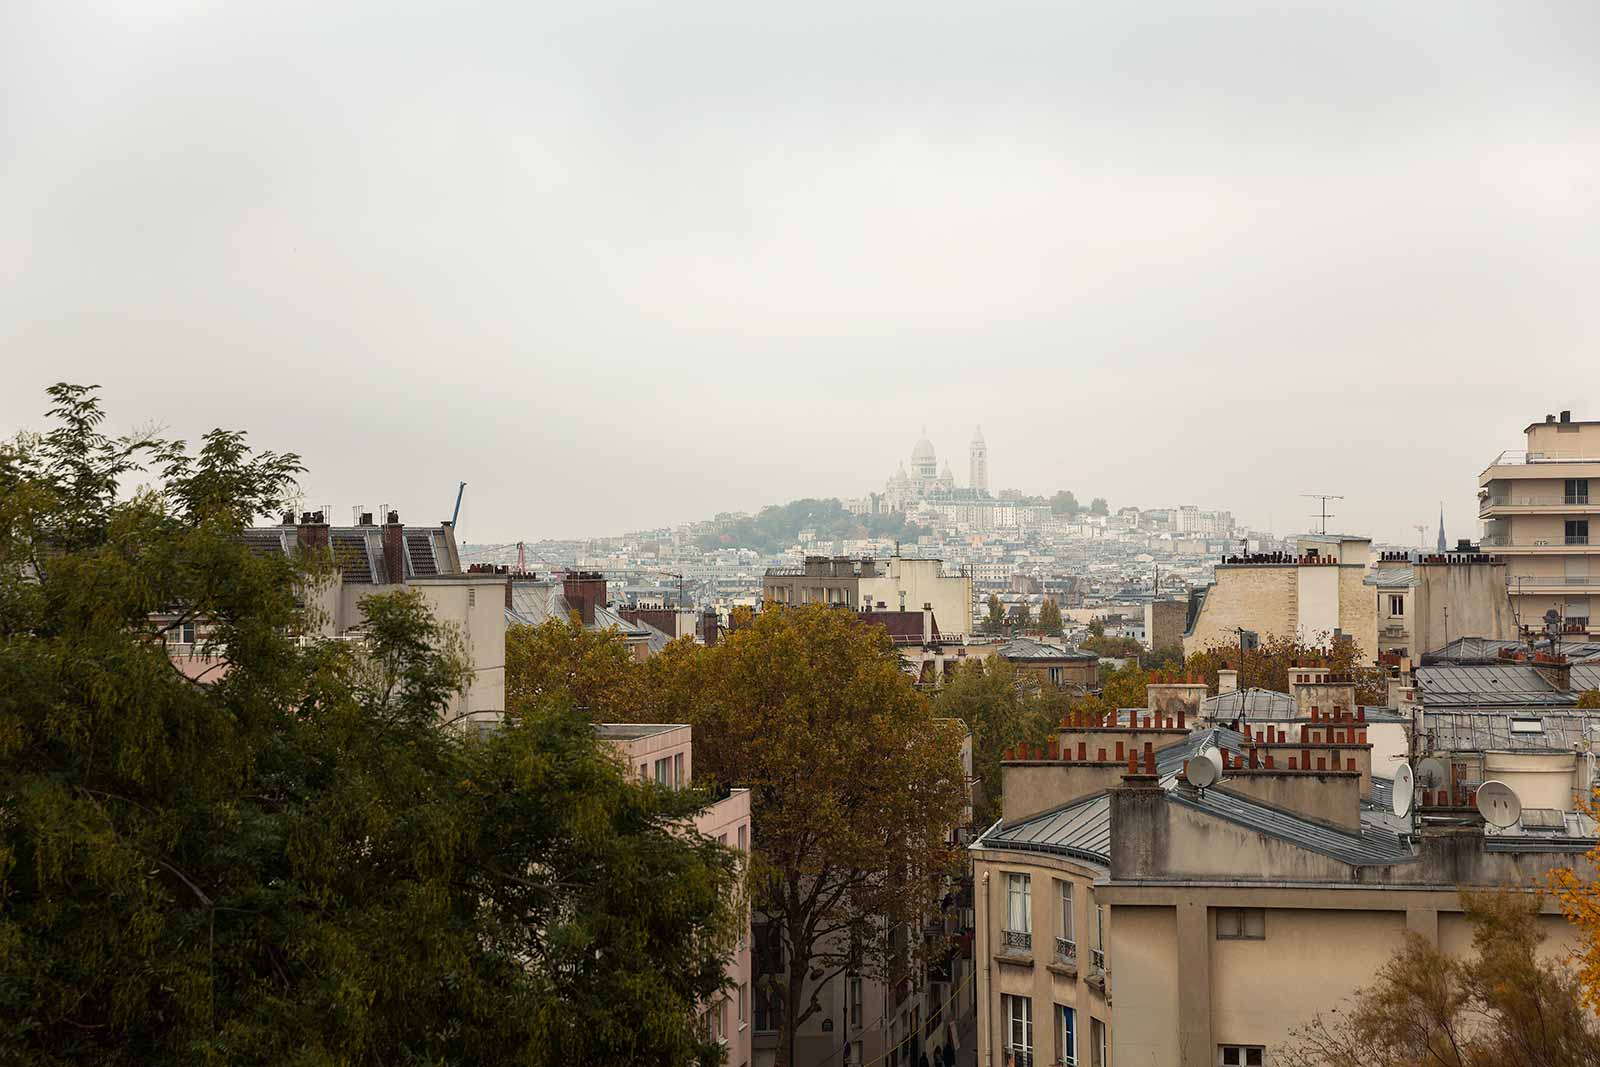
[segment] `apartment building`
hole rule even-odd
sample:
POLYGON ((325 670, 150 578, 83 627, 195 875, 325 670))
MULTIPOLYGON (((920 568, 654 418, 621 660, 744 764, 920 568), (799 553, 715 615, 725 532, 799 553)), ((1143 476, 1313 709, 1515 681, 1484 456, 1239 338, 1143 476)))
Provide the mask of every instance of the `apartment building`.
MULTIPOLYGON (((693 779, 692 727, 686 724, 595 724, 595 734, 612 747, 641 781, 651 781, 671 789, 686 788, 693 779)), ((725 968, 731 991, 705 1007, 701 1019, 708 1035, 724 1046, 726 1067, 749 1067, 752 1061, 754 993, 752 969, 752 932, 747 911, 742 934, 725 968)), ((694 818, 692 829, 748 856, 751 846, 751 813, 749 789, 733 789, 701 810, 694 818)))
POLYGON ((1191 599, 1190 620, 1183 637, 1185 655, 1217 645, 1235 645, 1241 628, 1266 636, 1291 636, 1307 644, 1319 644, 1340 636, 1355 640, 1368 655, 1375 657, 1378 644, 1376 601, 1366 583, 1371 555, 1371 540, 1365 537, 1330 535, 1302 535, 1295 553, 1258 553, 1225 557, 1215 568, 1213 584, 1196 592, 1191 599))
MULTIPOLYGON (((1009 809, 1014 778, 1052 783, 1050 795, 1033 794, 974 842, 979 993, 979 1065, 1169 1064, 1184 1067, 1269 1067, 1291 1030, 1368 984, 1410 931, 1455 954, 1471 954, 1471 930, 1461 910, 1458 888, 1532 884, 1556 866, 1588 867, 1582 854, 1596 842, 1596 826, 1581 814, 1549 807, 1583 787, 1563 746, 1584 728, 1568 722, 1528 750, 1501 752, 1497 775, 1523 769, 1524 815, 1508 825, 1490 825, 1473 809, 1468 781, 1417 790, 1412 804, 1396 798, 1393 771, 1375 760, 1367 710, 1353 708, 1354 687, 1330 674, 1300 680, 1299 692, 1259 701, 1251 691, 1219 694, 1196 730, 1186 703, 1176 716, 1157 709, 1071 724, 1051 746, 1012 755, 1003 765, 1009 809), (1233 729, 1206 721, 1253 706, 1265 715, 1233 729), (1218 770, 1214 781, 1189 770, 1202 759, 1218 770)), ((1442 724, 1421 751, 1437 750, 1448 760, 1515 745, 1513 718, 1501 716, 1502 727, 1442 724)), ((1576 941, 1554 903, 1545 901, 1543 953, 1559 959, 1576 941)), ((1194 700, 1176 684, 1163 698, 1194 700)), ((1404 730, 1405 718, 1391 714, 1384 725, 1404 730)))
POLYGON ((763 580, 763 600, 780 604, 826 603, 865 611, 915 611, 930 608, 939 619, 945 639, 964 641, 972 634, 973 579, 969 571, 947 575, 941 560, 933 558, 912 558, 896 555, 886 559, 810 556, 799 567, 778 567, 767 570, 763 580))
POLYGON ((1573 421, 1568 410, 1525 427, 1525 450, 1503 452, 1479 475, 1479 515, 1483 522, 1483 547, 1506 557, 1509 588, 1521 625, 1541 628, 1547 612, 1556 611, 1567 634, 1600 635, 1600 615, 1591 610, 1591 598, 1600 597, 1600 528, 1591 532, 1591 524, 1600 521, 1600 421, 1573 421))
MULTIPOLYGON (((316 632, 305 637, 357 641, 364 638, 363 598, 406 589, 421 593, 438 620, 455 627, 462 638, 473 668, 469 685, 442 714, 447 722, 485 722, 497 720, 504 710, 504 574, 491 567, 462 568, 451 523, 422 527, 404 525, 395 511, 388 511, 381 526, 372 513, 358 513, 354 526, 331 526, 324 511, 285 514, 280 525, 247 529, 242 535, 253 552, 291 555, 304 551, 331 551, 335 567, 330 581, 309 593, 316 632)), ((176 627, 168 635, 168 652, 179 671, 198 680, 216 679, 226 670, 226 658, 207 644, 208 626, 203 619, 176 627)))
MULTIPOLYGON (((507 625, 539 626, 554 620, 565 622, 575 620, 587 630, 613 632, 619 635, 635 659, 641 661, 663 650, 674 636, 652 625, 652 615, 613 609, 605 574, 588 571, 573 571, 559 577, 522 573, 508 573, 504 611, 507 625)), ((654 617, 654 621, 665 621, 662 616, 672 619, 675 627, 678 611, 665 611, 654 617)))

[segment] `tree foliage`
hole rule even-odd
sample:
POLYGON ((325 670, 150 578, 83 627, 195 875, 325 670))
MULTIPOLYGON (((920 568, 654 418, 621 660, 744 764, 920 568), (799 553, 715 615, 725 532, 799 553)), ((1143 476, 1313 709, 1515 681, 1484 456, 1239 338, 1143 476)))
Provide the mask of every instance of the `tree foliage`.
POLYGON ((1002 631, 1005 625, 1006 611, 1003 601, 995 594, 991 593, 986 603, 988 625, 991 632, 998 633, 1002 631))
POLYGON ((1580 694, 1576 702, 1575 707, 1582 709, 1600 709, 1600 690, 1591 689, 1585 691, 1580 694))
POLYGON ((975 803, 975 825, 986 826, 999 816, 1001 795, 1000 761, 1004 750, 1019 743, 1041 744, 1047 741, 1066 709, 1066 700, 1058 693, 1042 689, 1035 676, 1018 671, 1012 664, 996 656, 984 661, 974 659, 959 666, 950 681, 939 690, 934 706, 935 714, 963 721, 971 732, 973 773, 979 781, 979 795, 975 803))
POLYGON ((1078 513, 1083 509, 1071 491, 1063 490, 1053 495, 1049 501, 1053 514, 1070 516, 1078 513))
POLYGON ((713 523, 715 529, 696 538, 700 547, 707 551, 719 548, 746 548, 766 553, 780 552, 796 544, 802 529, 813 528, 819 540, 886 538, 911 541, 924 531, 899 511, 857 515, 846 510, 839 500, 806 498, 764 508, 754 516, 719 516, 713 523))
POLYGON ((1131 660, 1121 668, 1113 672, 1102 684, 1101 698, 1107 707, 1114 709, 1123 708, 1144 708, 1147 704, 1146 688, 1150 677, 1148 672, 1141 668, 1136 660, 1131 660))
POLYGON ((1103 517, 1109 515, 1109 508, 1106 499, 1102 497, 1097 497, 1092 500, 1089 510, 1091 515, 1099 517, 1103 517))
MULTIPOLYGON (((1557 870, 1551 878, 1550 888, 1563 913, 1579 933, 1579 943, 1574 953, 1584 997, 1591 1009, 1600 1012, 1600 886, 1591 875, 1600 866, 1600 843, 1585 855, 1591 871, 1581 873, 1570 868, 1557 870)), ((1592 819, 1600 819, 1600 791, 1581 799, 1581 810, 1592 819)))
POLYGON ((1288 692, 1289 672, 1296 664, 1313 663, 1325 665, 1337 673, 1355 678, 1357 703, 1368 706, 1387 704, 1387 680, 1377 668, 1368 664, 1359 645, 1352 641, 1335 641, 1323 646, 1304 643, 1292 636, 1263 635, 1258 648, 1241 653, 1236 644, 1218 644, 1189 655, 1185 665, 1186 671, 1204 676, 1212 692, 1216 692, 1218 670, 1227 667, 1239 671, 1238 685, 1241 689, 1255 687, 1282 692, 1288 692))
POLYGON ((1063 628, 1063 620, 1061 611, 1056 601, 1052 598, 1046 598, 1042 604, 1038 616, 1038 627, 1045 633, 1049 635, 1060 635, 1063 628))
POLYGON ((731 852, 688 832, 685 821, 704 798, 631 783, 584 719, 559 700, 542 701, 483 737, 439 728, 439 715, 468 677, 459 644, 413 593, 365 599, 367 643, 296 641, 316 629, 313 587, 328 574, 326 558, 253 552, 239 534, 256 516, 288 504, 296 457, 250 451, 242 434, 215 430, 194 455, 175 442, 107 438, 92 390, 57 386, 53 430, 0 447, 0 1020, 0 1061, 48 1064, 431 1064, 619 1062, 714 1063, 719 1051, 694 1028, 695 1009, 720 988, 739 873, 731 852), (172 618, 205 621, 204 651, 224 666, 202 683, 175 669, 162 634, 172 618), (140 475, 151 487, 125 500, 117 485, 140 475))
POLYGON ((1560 963, 1540 959, 1536 949, 1542 941, 1538 896, 1508 893, 1464 894, 1463 905, 1474 932, 1475 959, 1454 958, 1410 931, 1394 957, 1377 972, 1375 983, 1357 994, 1348 1009, 1319 1015, 1295 1031, 1276 1061, 1330 1067, 1500 1067, 1511 1064, 1538 1064, 1542 1067, 1582 1067, 1600 1062, 1600 1033, 1577 978, 1560 963))

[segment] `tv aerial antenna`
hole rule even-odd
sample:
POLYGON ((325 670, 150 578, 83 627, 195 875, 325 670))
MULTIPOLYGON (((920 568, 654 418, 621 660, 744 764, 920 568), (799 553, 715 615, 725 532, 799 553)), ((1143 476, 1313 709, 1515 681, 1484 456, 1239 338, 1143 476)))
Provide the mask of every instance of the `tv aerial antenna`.
POLYGON ((1319 513, 1313 513, 1311 517, 1320 519, 1320 528, 1318 532, 1325 535, 1327 531, 1327 519, 1335 516, 1327 511, 1328 502, 1332 500, 1342 500, 1345 496, 1336 494, 1312 493, 1307 492, 1299 494, 1303 497, 1320 501, 1320 508, 1319 513))

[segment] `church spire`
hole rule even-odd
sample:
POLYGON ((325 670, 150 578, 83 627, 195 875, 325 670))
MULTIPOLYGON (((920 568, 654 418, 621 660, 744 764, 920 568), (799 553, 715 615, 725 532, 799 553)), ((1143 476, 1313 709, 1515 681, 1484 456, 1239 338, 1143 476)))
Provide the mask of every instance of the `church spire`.
POLYGON ((1437 551, 1442 553, 1447 551, 1448 549, 1444 525, 1444 517, 1442 503, 1441 501, 1440 508, 1437 542, 1437 551))

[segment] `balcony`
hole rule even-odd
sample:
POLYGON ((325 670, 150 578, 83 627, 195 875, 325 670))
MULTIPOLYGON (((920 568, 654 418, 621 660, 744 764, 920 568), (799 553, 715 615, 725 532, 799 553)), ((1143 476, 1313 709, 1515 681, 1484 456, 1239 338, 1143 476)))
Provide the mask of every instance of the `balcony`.
POLYGON ((1031 932, 1025 931, 1002 930, 1002 945, 1005 949, 1024 952, 1031 952, 1032 946, 1031 932))
POLYGON ((1586 535, 1563 535, 1555 534, 1542 538, 1523 538, 1514 540, 1504 533, 1498 534, 1486 534, 1481 540, 1481 546, 1486 549, 1492 548, 1501 550, 1502 554, 1516 555, 1527 554, 1588 554, 1586 550, 1590 547, 1590 538, 1586 535))
POLYGON ((1492 495, 1479 499, 1479 518, 1486 518, 1496 514, 1555 514, 1600 510, 1600 496, 1593 499, 1587 494, 1525 495, 1512 494, 1508 495, 1492 495))
POLYGON ((1508 592, 1514 595, 1549 595, 1564 596, 1572 594, 1586 595, 1600 592, 1600 575, 1514 575, 1507 578, 1508 592))
POLYGON ((1053 969, 1074 976, 1078 973, 1077 949, 1075 941, 1061 937, 1055 937, 1053 955, 1049 966, 1053 969))

